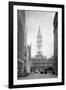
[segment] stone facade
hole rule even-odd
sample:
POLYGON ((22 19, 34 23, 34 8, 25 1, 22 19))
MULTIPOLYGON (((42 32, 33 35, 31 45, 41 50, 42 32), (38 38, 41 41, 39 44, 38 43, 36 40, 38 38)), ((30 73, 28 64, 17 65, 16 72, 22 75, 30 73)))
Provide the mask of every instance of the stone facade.
POLYGON ((17 45, 18 58, 22 60, 23 60, 24 48, 24 37, 25 31, 24 33, 25 27, 25 11, 21 10, 18 10, 17 13, 17 23, 18 21, 17 26, 17 42, 18 40, 17 45))
POLYGON ((54 59, 52 58, 47 59, 47 58, 42 56, 41 60, 40 58, 39 60, 36 56, 36 58, 32 58, 31 63, 31 72, 35 72, 39 73, 37 72, 42 73, 46 73, 50 71, 47 69, 51 68, 51 70, 52 68, 51 73, 55 73, 54 66, 55 62, 54 64, 54 59))
POLYGON ((25 11, 21 10, 18 10, 17 13, 17 53, 18 57, 17 55, 17 60, 18 64, 17 62, 18 66, 17 64, 18 68, 18 71, 17 69, 18 73, 18 77, 19 77, 28 71, 26 70, 27 66, 26 68, 27 64, 26 66, 27 54, 27 49, 25 45, 25 11))
POLYGON ((50 58, 48 59, 44 56, 43 56, 41 52, 42 48, 42 36, 40 30, 40 26, 39 29, 37 37, 37 54, 34 59, 33 57, 31 60, 31 72, 40 73, 46 73, 50 72, 54 74, 55 72, 54 64, 55 64, 54 58, 50 58))

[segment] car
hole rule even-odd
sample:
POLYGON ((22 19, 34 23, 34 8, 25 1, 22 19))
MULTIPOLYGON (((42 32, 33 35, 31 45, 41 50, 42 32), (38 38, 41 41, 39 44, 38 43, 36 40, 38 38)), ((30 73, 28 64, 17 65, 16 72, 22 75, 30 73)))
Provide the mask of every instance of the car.
POLYGON ((45 73, 52 74, 54 74, 54 69, 52 67, 48 67, 45 71, 45 73))

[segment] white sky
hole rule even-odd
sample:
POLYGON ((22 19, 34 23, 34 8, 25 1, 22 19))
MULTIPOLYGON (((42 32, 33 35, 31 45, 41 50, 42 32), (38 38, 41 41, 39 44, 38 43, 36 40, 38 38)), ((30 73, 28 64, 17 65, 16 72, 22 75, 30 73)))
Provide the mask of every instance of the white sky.
POLYGON ((42 53, 45 57, 46 55, 48 59, 50 57, 53 55, 54 51, 54 42, 53 29, 54 31, 53 27, 53 23, 55 12, 47 12, 33 11, 26 11, 26 21, 27 35, 27 43, 30 45, 31 42, 31 56, 35 56, 37 52, 37 41, 36 43, 37 39, 37 35, 39 27, 40 24, 40 29, 42 36, 42 53))

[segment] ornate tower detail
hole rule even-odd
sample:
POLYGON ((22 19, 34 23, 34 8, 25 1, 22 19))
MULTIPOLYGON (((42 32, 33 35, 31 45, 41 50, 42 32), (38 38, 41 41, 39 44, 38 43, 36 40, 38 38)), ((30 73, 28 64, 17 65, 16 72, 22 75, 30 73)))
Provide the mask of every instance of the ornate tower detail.
POLYGON ((40 30, 40 25, 39 28, 37 38, 37 47, 38 55, 41 55, 42 47, 42 36, 40 30))

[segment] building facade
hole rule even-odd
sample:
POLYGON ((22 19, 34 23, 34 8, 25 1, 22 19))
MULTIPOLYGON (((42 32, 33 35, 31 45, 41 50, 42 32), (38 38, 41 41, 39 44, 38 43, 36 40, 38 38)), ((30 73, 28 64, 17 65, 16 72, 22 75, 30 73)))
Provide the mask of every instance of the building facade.
POLYGON ((28 67, 29 65, 28 66, 29 61, 28 57, 29 59, 28 55, 29 51, 29 47, 27 45, 27 38, 26 34, 27 36, 27 31, 25 27, 25 11, 23 10, 18 10, 17 13, 17 56, 18 54, 17 59, 17 64, 18 68, 17 69, 17 73, 18 77, 20 77, 25 75, 27 75, 25 74, 29 72, 28 68, 30 67, 28 67), (28 61, 27 62, 27 60, 28 60, 28 61))
POLYGON ((19 10, 17 12, 17 46, 18 52, 17 50, 18 54, 18 58, 22 59, 23 60, 24 47, 24 37, 25 31, 24 33, 25 27, 25 11, 19 10))
POLYGON ((54 67, 54 63, 55 65, 54 60, 55 59, 51 58, 47 59, 45 55, 44 57, 42 54, 42 37, 40 29, 40 26, 39 28, 37 38, 37 54, 34 59, 33 57, 31 60, 31 72, 40 73, 49 73, 47 72, 51 73, 50 72, 54 74, 55 73, 54 70, 55 72, 54 67))
POLYGON ((55 66, 55 71, 58 76, 58 13, 56 11, 53 24, 54 28, 54 54, 55 66))

